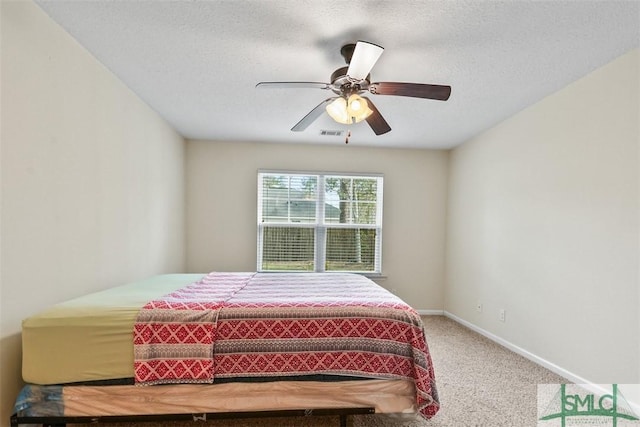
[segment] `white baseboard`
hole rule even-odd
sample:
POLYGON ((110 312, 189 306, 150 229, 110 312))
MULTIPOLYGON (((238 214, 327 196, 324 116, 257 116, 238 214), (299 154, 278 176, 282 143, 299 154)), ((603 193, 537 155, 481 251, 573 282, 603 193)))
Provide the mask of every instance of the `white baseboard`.
POLYGON ((433 315, 445 315, 445 311, 444 310, 424 309, 416 309, 417 313, 422 316, 433 315))
POLYGON ((567 370, 556 365, 522 348, 467 321, 447 311, 444 311, 444 315, 449 318, 497 343, 537 364, 542 366, 555 373, 562 376, 573 383, 584 384, 590 383, 585 379, 576 375, 567 370))
MULTIPOLYGON (((596 384, 534 354, 506 340, 483 329, 443 309, 443 314, 447 317, 508 349, 545 368, 567 379, 572 383, 584 385, 590 391, 602 395, 610 392, 600 385, 596 384)), ((640 403, 632 402, 628 402, 636 414, 640 414, 640 403)))

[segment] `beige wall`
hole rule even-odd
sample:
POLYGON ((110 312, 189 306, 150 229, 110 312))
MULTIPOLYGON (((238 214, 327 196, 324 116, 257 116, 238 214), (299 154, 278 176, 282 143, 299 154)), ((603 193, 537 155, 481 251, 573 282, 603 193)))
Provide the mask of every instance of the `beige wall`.
POLYGON ((1 71, 1 210, 0 391, 0 425, 6 425, 20 381, 20 320, 53 303, 96 290, 158 273, 184 270, 184 140, 118 80, 30 1, 13 2, 1 1, 2 66, 1 71))
POLYGON ((274 144, 213 142, 209 141, 187 141, 187 267, 190 272, 204 272, 216 270, 254 271, 256 267, 257 210, 257 169, 269 169, 384 173, 383 237, 383 273, 388 279, 378 282, 391 290, 417 309, 443 309, 445 215, 448 153, 443 151, 358 148, 353 140, 349 146, 326 147, 274 144))
POLYGON ((451 155, 449 186, 446 310, 461 318, 583 378, 596 383, 640 383, 639 280, 639 65, 639 54, 636 49, 500 124, 454 150, 451 155), (506 323, 498 321, 499 308, 507 309, 506 323), (476 302, 484 303, 484 312, 476 311, 476 302))

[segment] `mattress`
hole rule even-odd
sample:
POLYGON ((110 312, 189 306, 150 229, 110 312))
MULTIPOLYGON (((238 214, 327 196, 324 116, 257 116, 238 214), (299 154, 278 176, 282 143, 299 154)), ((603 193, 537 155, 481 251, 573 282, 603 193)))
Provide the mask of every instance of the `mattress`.
POLYGON ((23 355, 22 374, 25 382, 41 385, 116 379, 134 377, 133 362, 132 331, 136 317, 141 308, 149 301, 171 292, 200 279, 204 274, 171 274, 157 276, 125 285, 112 288, 63 302, 24 320, 22 324, 22 337, 23 355))

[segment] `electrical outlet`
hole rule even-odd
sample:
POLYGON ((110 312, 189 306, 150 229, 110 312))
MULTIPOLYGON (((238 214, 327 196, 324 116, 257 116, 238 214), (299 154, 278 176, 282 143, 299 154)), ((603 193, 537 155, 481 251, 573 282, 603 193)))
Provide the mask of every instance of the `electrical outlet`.
POLYGON ((477 312, 482 312, 483 310, 483 306, 481 302, 478 302, 476 306, 477 312))
POLYGON ((503 322, 507 321, 506 320, 506 310, 504 309, 500 309, 499 314, 499 320, 503 322))

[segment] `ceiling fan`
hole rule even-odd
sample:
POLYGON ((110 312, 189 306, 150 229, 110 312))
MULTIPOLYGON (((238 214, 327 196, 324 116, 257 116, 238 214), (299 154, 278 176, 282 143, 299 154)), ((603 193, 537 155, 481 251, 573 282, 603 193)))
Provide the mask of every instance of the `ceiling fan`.
POLYGON ((338 123, 351 124, 366 120, 376 135, 385 134, 392 129, 368 97, 360 96, 364 91, 376 95, 387 95, 412 97, 445 101, 449 98, 451 91, 451 86, 414 83, 390 82, 370 82, 370 72, 373 67, 383 52, 384 48, 366 41, 359 41, 355 44, 348 44, 342 47, 340 51, 348 66, 337 69, 331 76, 331 83, 311 82, 259 82, 255 88, 314 88, 333 91, 337 96, 330 97, 321 102, 296 124, 292 127, 291 131, 303 131, 325 111, 338 123))

